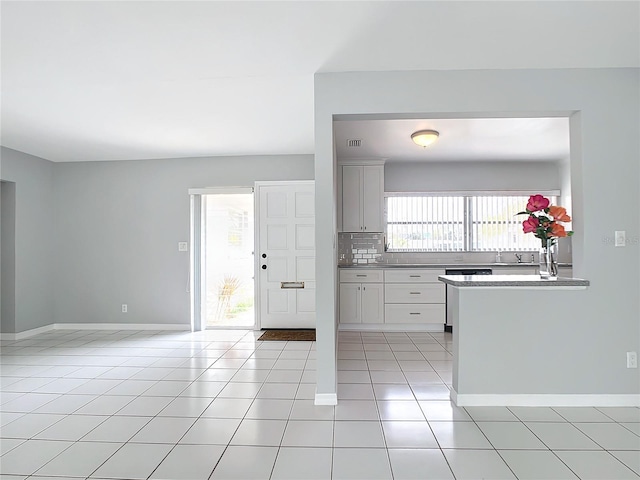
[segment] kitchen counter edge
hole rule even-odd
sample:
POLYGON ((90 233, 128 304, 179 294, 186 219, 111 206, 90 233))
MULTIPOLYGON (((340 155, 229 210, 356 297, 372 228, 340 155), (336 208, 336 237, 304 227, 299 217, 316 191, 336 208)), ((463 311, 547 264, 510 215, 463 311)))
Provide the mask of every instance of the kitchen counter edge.
MULTIPOLYGON (((480 263, 461 263, 430 263, 428 264, 354 264, 336 265, 341 269, 366 268, 364 269, 376 268, 380 269, 391 268, 441 268, 458 269, 481 268, 521 267, 538 267, 539 263, 488 263, 484 264, 480 263)), ((559 263, 558 267, 572 267, 572 263, 559 263)))
POLYGON ((582 287, 586 288, 590 285, 590 281, 582 279, 563 277, 558 277, 554 279, 544 279, 537 275, 467 275, 441 275, 437 278, 444 283, 456 287, 582 287))

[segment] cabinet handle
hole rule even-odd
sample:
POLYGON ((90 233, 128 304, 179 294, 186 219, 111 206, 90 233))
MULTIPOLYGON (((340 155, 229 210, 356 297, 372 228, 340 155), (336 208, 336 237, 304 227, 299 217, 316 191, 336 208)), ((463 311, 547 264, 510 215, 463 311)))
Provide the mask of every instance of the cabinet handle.
POLYGON ((366 291, 366 287, 362 286, 364 287, 362 287, 363 291, 366 291))
POLYGON ((422 276, 420 275, 411 275, 408 277, 413 278, 419 278, 422 276))
POLYGON ((358 285, 357 290, 360 291, 360 286, 359 287, 358 285))
POLYGON ((413 315, 420 315, 420 313, 418 312, 411 312, 408 314, 413 315))
POLYGON ((356 277, 365 277, 368 275, 364 274, 356 274, 356 277))
POLYGON ((421 294, 421 292, 408 292, 412 295, 417 295, 421 294))

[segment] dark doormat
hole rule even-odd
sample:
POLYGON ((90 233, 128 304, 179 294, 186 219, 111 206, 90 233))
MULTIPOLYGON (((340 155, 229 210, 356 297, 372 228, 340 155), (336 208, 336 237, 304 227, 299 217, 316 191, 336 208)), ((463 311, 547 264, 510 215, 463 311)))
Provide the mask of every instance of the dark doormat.
POLYGON ((272 329, 270 330, 266 330, 257 340, 291 341, 316 341, 316 334, 315 329, 272 329))

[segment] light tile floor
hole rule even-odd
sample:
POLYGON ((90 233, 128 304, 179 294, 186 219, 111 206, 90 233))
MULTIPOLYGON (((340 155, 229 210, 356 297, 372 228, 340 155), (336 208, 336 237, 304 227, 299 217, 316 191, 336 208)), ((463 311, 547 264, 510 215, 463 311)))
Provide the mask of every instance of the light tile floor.
POLYGON ((85 479, 323 479, 600 479, 604 480, 640 478, 640 408, 457 408, 448 400, 451 381, 451 335, 444 333, 370 333, 340 332, 338 355, 338 406, 314 406, 316 348, 313 342, 257 342, 260 332, 219 330, 195 333, 135 331, 56 331, 19 341, 1 341, 0 400, 0 480, 85 479))

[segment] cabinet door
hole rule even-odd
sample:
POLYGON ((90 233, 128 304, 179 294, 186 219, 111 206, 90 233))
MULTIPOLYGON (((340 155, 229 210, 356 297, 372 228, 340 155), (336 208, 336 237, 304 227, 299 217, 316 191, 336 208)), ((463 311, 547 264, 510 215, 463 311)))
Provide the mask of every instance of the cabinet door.
POLYGON ((340 323, 361 323, 362 314, 361 309, 361 285, 354 283, 346 283, 340 284, 339 293, 339 306, 340 323))
POLYGON ((342 231, 347 232, 358 232, 363 230, 362 217, 362 196, 363 166, 342 166, 342 216, 343 226, 342 231))
POLYGON ((383 286, 382 284, 362 284, 362 293, 361 297, 362 303, 361 309, 362 323, 384 323, 384 309, 383 286))
POLYGON ((363 223, 364 231, 371 232, 383 232, 383 203, 384 181, 383 166, 375 165, 377 166, 363 166, 363 198, 362 202, 363 214, 363 223))

